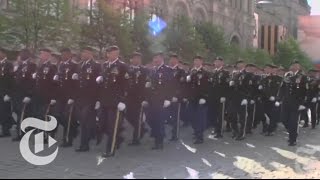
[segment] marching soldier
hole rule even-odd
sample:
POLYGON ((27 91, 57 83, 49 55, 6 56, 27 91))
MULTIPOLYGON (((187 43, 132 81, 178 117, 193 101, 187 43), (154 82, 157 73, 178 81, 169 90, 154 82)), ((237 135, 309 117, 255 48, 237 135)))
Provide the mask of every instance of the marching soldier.
POLYGON ((182 113, 182 105, 185 94, 184 92, 185 84, 185 79, 186 75, 185 71, 181 68, 179 66, 179 58, 177 54, 170 54, 169 66, 172 70, 173 76, 170 87, 172 89, 171 91, 173 94, 172 102, 170 108, 170 122, 172 126, 172 135, 170 141, 177 141, 179 137, 180 126, 180 122, 182 113))
POLYGON ((276 75, 277 67, 271 64, 267 64, 264 70, 265 74, 266 72, 266 77, 264 78, 262 82, 264 97, 264 112, 268 117, 269 119, 269 123, 265 122, 263 122, 263 134, 264 132, 266 136, 272 136, 275 130, 276 130, 278 119, 277 115, 280 113, 280 104, 275 102, 280 102, 279 91, 282 84, 282 79, 281 77, 276 75))
MULTIPOLYGON (((228 84, 229 76, 229 72, 224 69, 224 61, 222 57, 217 57, 214 62, 215 68, 216 68, 213 73, 211 78, 210 79, 211 84, 210 91, 209 95, 212 106, 215 110, 216 120, 214 124, 215 124, 215 134, 216 132, 215 138, 222 138, 223 136, 223 131, 225 118, 226 108, 226 102, 228 94, 229 88, 229 82, 228 84)), ((210 111, 212 110, 214 109, 210 109, 210 111)))
POLYGON ((11 98, 13 97, 12 94, 14 82, 13 66, 11 62, 9 62, 6 55, 5 50, 0 48, 0 95, 2 99, 0 99, 0 115, 1 119, 0 123, 2 126, 2 133, 0 137, 9 137, 10 135, 10 129, 13 123, 12 114, 11 98))
POLYGON ((54 80, 59 84, 57 102, 58 114, 57 112, 59 122, 63 127, 63 142, 60 146, 65 148, 72 147, 73 143, 73 139, 76 137, 78 124, 75 118, 75 101, 77 97, 77 93, 80 88, 80 83, 78 78, 79 74, 79 66, 72 61, 73 54, 69 48, 64 48, 60 51, 61 55, 62 62, 59 63, 57 75, 54 76, 54 80))
POLYGON ((127 111, 126 115, 127 119, 133 127, 134 129, 132 142, 128 145, 140 145, 140 141, 146 132, 145 123, 141 121, 143 120, 143 115, 147 104, 145 100, 146 96, 145 85, 147 81, 149 71, 141 65, 141 61, 142 53, 135 52, 132 56, 131 61, 130 59, 131 64, 128 71, 130 79, 128 83, 127 106, 127 111))
POLYGON ((207 112, 208 89, 209 87, 209 75, 207 71, 203 68, 203 59, 201 56, 198 56, 194 57, 194 66, 191 70, 189 75, 187 76, 188 88, 189 107, 191 119, 192 126, 194 131, 195 139, 194 145, 195 144, 202 144, 204 141, 203 134, 206 128, 207 112))
MULTIPOLYGON (((317 108, 318 102, 318 98, 320 90, 320 81, 317 77, 318 70, 313 69, 311 70, 310 70, 308 74, 306 87, 307 93, 307 101, 306 105, 309 110, 310 108, 311 114, 311 119, 312 129, 315 129, 318 117, 317 118, 318 112, 317 113, 318 106, 317 108)), ((309 122, 307 121, 304 123, 308 124, 309 122)))
POLYGON ((153 60, 154 68, 150 76, 150 82, 146 82, 146 87, 151 89, 150 97, 148 97, 149 109, 149 123, 152 129, 151 135, 155 140, 155 145, 151 149, 156 150, 163 149, 163 143, 165 135, 165 121, 168 116, 168 108, 171 104, 172 95, 171 97, 170 87, 169 87, 173 77, 172 71, 169 67, 164 64, 164 57, 163 53, 158 53, 154 55, 153 60))
POLYGON ((115 149, 120 147, 120 145, 123 141, 121 134, 122 129, 123 131, 122 125, 123 113, 126 108, 125 100, 126 90, 128 82, 129 77, 128 68, 126 64, 120 60, 119 56, 120 52, 119 48, 116 46, 112 46, 107 49, 106 56, 106 62, 102 66, 102 70, 100 76, 95 81, 102 86, 99 92, 99 99, 100 105, 97 105, 96 109, 101 109, 101 113, 99 119, 100 128, 103 129, 107 136, 107 143, 106 152, 102 157, 109 157, 115 155, 115 149))
POLYGON ((290 66, 290 71, 285 74, 284 78, 284 82, 281 88, 281 95, 283 98, 283 109, 281 115, 284 122, 288 130, 289 134, 289 146, 296 146, 296 141, 298 134, 298 126, 300 119, 300 115, 301 111, 305 110, 307 108, 304 106, 306 94, 306 78, 303 74, 301 70, 301 66, 297 60, 290 66))
POLYGON ((36 80, 36 84, 35 99, 37 107, 37 112, 36 117, 43 120, 48 121, 47 116, 51 113, 52 115, 53 110, 53 106, 56 104, 58 85, 56 81, 54 81, 54 77, 57 73, 57 67, 53 64, 51 62, 52 57, 51 52, 51 50, 47 49, 41 49, 40 52, 40 60, 44 62, 39 66, 37 71, 33 76, 36 80))
POLYGON ((21 61, 15 73, 16 86, 15 87, 15 103, 14 107, 16 112, 18 116, 17 123, 17 127, 16 129, 17 133, 17 137, 14 138, 13 141, 18 141, 22 138, 23 134, 20 127, 21 122, 26 118, 34 115, 34 104, 35 106, 34 97, 34 93, 36 85, 36 81, 33 77, 36 72, 37 69, 37 65, 31 61, 32 56, 31 52, 27 49, 23 49, 20 53, 19 56, 21 61))
POLYGON ((76 150, 76 152, 85 152, 89 151, 89 142, 93 135, 95 130, 96 120, 96 110, 95 112, 96 103, 98 100, 98 86, 95 79, 99 76, 101 68, 100 64, 96 63, 94 60, 93 49, 89 47, 85 47, 87 48, 82 49, 81 58, 83 62, 80 69, 80 75, 72 77, 75 80, 80 80, 80 86, 79 99, 78 97, 79 103, 79 116, 81 132, 81 140, 79 149, 76 150))

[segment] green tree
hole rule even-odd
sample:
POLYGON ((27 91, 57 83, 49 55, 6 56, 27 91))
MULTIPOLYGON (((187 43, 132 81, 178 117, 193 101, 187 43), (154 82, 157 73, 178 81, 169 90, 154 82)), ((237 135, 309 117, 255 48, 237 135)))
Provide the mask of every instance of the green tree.
POLYGON ((228 46, 224 38, 224 33, 221 29, 221 28, 211 23, 207 22, 205 23, 201 23, 196 25, 196 29, 199 34, 201 37, 201 39, 204 43, 207 50, 209 51, 208 56, 209 58, 213 58, 216 56, 222 56, 226 55, 228 46))
POLYGON ((302 51, 297 41, 292 38, 289 38, 288 40, 280 42, 277 47, 277 52, 275 56, 274 57, 274 63, 278 65, 282 65, 284 67, 288 68, 293 61, 296 60, 300 62, 305 69, 309 69, 313 67, 311 60, 307 55, 306 53, 302 51))
POLYGON ((206 57, 208 51, 205 46, 205 44, 202 39, 201 37, 192 23, 187 17, 183 16, 180 16, 173 19, 166 32, 166 38, 164 42, 167 50, 172 51, 177 53, 181 56, 183 60, 187 61, 191 61, 194 56, 198 54, 198 55, 202 55, 206 57))

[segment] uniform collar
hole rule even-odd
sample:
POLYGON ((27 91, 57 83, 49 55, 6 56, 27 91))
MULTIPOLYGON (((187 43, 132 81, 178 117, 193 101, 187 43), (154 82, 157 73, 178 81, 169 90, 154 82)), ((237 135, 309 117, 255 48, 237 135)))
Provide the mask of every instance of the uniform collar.
POLYGON ((223 69, 223 66, 219 67, 221 68, 217 68, 214 70, 219 71, 223 69))
POLYGON ((7 61, 7 57, 6 57, 0 61, 2 62, 0 63, 5 63, 7 61))
POLYGON ((295 72, 294 71, 294 75, 298 75, 296 74, 300 73, 300 70, 299 70, 295 72))
POLYGON ((112 65, 119 61, 119 58, 117 58, 117 59, 111 62, 110 61, 108 62, 110 67, 112 65))
POLYGON ((64 62, 62 63, 66 64, 69 64, 70 63, 72 59, 70 59, 64 62))
POLYGON ((44 64, 50 64, 50 60, 48 60, 43 63, 44 64))
POLYGON ((86 61, 85 60, 85 64, 90 64, 93 60, 94 59, 90 59, 86 61))
POLYGON ((28 64, 30 60, 31 59, 28 59, 24 60, 22 64, 28 64))
POLYGON ((175 70, 173 69, 178 69, 178 64, 170 68, 172 69, 175 70))
POLYGON ((204 66, 200 66, 199 68, 194 67, 192 70, 200 71, 203 67, 204 66))
POLYGON ((158 70, 165 65, 164 64, 163 62, 160 66, 156 67, 157 71, 158 70))

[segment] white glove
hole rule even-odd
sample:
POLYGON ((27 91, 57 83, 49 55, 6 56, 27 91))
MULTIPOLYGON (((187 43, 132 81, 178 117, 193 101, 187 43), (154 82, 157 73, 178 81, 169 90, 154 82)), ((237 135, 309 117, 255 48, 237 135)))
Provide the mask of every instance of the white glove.
POLYGON ((263 86, 261 85, 259 85, 258 89, 261 90, 263 89, 263 86))
POLYGON ((103 81, 103 77, 101 76, 97 77, 96 80, 97 84, 101 84, 103 81))
POLYGON ((118 110, 122 112, 123 111, 126 109, 126 105, 124 103, 120 102, 118 105, 118 110))
POLYGON ((220 103, 225 103, 226 102, 226 98, 225 97, 221 97, 220 99, 220 103))
POLYGON ((317 98, 315 96, 312 100, 312 103, 316 103, 317 102, 317 98))
POLYGON ((306 107, 302 105, 300 105, 298 110, 301 111, 306 109, 306 107))
POLYGON ((50 102, 50 105, 55 105, 56 104, 56 100, 52 99, 50 102))
POLYGON ((54 81, 59 81, 59 76, 57 75, 56 74, 53 78, 54 81))
POLYGON ((26 97, 23 99, 23 103, 28 104, 30 103, 31 99, 29 97, 26 97))
POLYGON ((178 98, 174 97, 172 99, 173 104, 174 103, 178 102, 178 98))
POLYGON ((169 107, 171 103, 169 102, 171 101, 165 100, 164 103, 163 107, 165 108, 169 107))
POLYGON ((152 85, 151 82, 146 82, 145 87, 147 88, 151 88, 152 85))
POLYGON ((255 102, 256 101, 252 100, 251 99, 250 104, 255 104, 255 102))
POLYGON ((33 73, 32 76, 33 79, 36 79, 37 77, 37 73, 33 73))
POLYGON ((280 102, 276 101, 278 102, 275 102, 275 106, 278 107, 280 106, 280 102))
POLYGON ((74 103, 74 100, 73 99, 69 99, 68 102, 69 106, 70 105, 74 103))
POLYGON ((273 102, 274 100, 275 102, 275 97, 273 96, 272 96, 268 99, 273 102))
POLYGON ((234 86, 235 84, 235 82, 234 81, 230 81, 229 84, 229 86, 234 86))
POLYGON ((9 102, 11 98, 10 96, 6 95, 5 95, 3 99, 5 103, 6 102, 9 102))
POLYGON ((14 66, 14 67, 13 71, 16 72, 18 70, 19 66, 14 66))
POLYGON ((206 102, 206 100, 204 99, 200 99, 199 101, 199 105, 204 105, 206 102))
POLYGON ((186 78, 186 82, 191 82, 191 76, 189 74, 186 78))
POLYGON ((243 99, 241 103, 242 107, 243 105, 247 105, 248 103, 249 102, 245 99, 243 99))
POLYGON ((75 72, 72 76, 72 80, 79 80, 79 75, 76 73, 75 72))
POLYGON ((189 100, 187 98, 183 98, 183 102, 187 103, 186 102, 189 100))
POLYGON ((95 110, 96 110, 100 109, 101 105, 101 104, 98 100, 95 105, 95 110))
POLYGON ((148 102, 146 101, 144 101, 141 103, 142 107, 147 107, 148 106, 148 102))

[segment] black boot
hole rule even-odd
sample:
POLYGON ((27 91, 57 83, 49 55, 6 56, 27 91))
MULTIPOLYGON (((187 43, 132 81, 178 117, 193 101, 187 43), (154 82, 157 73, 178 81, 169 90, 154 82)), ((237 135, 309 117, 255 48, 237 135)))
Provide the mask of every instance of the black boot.
POLYGON ((132 142, 127 145, 132 146, 139 146, 140 145, 140 141, 138 140, 132 140, 132 142))
POLYGON ((152 146, 152 150, 162 150, 163 148, 163 141, 161 140, 155 140, 155 144, 153 148, 152 146))
POLYGON ((89 147, 81 147, 75 150, 77 152, 89 152, 90 148, 89 150, 89 147))

